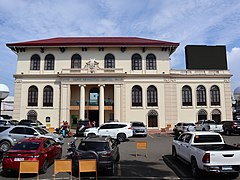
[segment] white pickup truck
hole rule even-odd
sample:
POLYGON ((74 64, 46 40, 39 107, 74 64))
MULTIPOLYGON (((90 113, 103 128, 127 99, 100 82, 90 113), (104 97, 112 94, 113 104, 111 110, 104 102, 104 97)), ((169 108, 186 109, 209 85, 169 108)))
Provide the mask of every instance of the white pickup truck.
POLYGON ((200 120, 199 122, 195 123, 196 126, 195 127, 196 131, 209 131, 220 132, 218 133, 224 132, 223 127, 223 125, 221 124, 214 123, 216 122, 213 120, 200 120))
POLYGON ((177 137, 173 140, 172 147, 172 156, 174 160, 180 159, 187 163, 191 165, 192 175, 195 177, 200 177, 203 171, 208 172, 223 173, 227 173, 229 178, 230 176, 233 180, 239 176, 240 166, 240 148, 231 145, 225 144, 223 138, 219 133, 211 132, 199 132, 186 132, 177 137))

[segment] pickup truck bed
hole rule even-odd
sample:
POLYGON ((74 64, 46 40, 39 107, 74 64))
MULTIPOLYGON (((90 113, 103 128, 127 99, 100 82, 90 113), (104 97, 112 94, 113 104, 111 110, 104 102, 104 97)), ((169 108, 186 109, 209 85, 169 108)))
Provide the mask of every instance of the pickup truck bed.
POLYGON ((205 151, 229 151, 227 150, 231 151, 238 150, 239 152, 240 148, 230 145, 226 144, 215 144, 213 145, 194 145, 192 146, 196 147, 205 151))

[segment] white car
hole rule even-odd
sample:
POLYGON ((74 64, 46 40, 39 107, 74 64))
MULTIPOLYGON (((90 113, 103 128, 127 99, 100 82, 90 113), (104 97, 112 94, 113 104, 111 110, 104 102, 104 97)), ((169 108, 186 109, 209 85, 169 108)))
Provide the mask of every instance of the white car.
POLYGON ((105 123, 103 124, 99 127, 89 128, 85 130, 84 135, 85 137, 92 136, 110 136, 113 138, 117 139, 122 142, 123 141, 124 141, 128 138, 132 136, 133 136, 133 130, 130 124, 129 123, 119 122, 108 122, 110 123, 105 123))

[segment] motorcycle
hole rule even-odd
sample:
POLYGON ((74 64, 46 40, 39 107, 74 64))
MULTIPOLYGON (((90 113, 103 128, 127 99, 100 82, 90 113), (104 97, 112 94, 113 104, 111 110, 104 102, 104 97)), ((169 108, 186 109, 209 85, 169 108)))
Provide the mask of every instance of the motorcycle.
POLYGON ((77 141, 77 137, 75 137, 74 140, 68 143, 69 148, 67 149, 67 153, 66 158, 68 159, 72 159, 74 157, 74 153, 76 150, 76 143, 75 142, 77 141))

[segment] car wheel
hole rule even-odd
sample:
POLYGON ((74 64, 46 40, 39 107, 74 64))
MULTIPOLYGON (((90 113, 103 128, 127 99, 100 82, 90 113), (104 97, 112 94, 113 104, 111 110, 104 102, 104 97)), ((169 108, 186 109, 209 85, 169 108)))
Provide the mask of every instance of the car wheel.
POLYGON ((175 147, 172 147, 172 157, 175 162, 177 159, 178 159, 175 147))
POLYGON ((46 173, 48 168, 48 164, 47 160, 45 160, 41 169, 40 170, 41 173, 44 174, 46 173))
POLYGON ((194 158, 191 160, 191 164, 192 176, 195 177, 200 177, 201 175, 201 171, 198 167, 196 160, 194 158))
POLYGON ((122 142, 126 140, 126 135, 123 133, 121 133, 117 135, 117 139, 121 142, 122 142))
POLYGON ((116 160, 116 162, 119 162, 120 158, 120 154, 118 154, 116 160))
POLYGON ((5 152, 9 150, 11 146, 10 142, 8 141, 2 141, 0 144, 0 151, 5 152))

